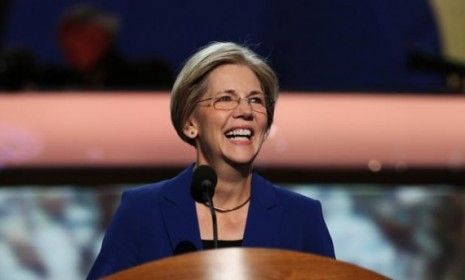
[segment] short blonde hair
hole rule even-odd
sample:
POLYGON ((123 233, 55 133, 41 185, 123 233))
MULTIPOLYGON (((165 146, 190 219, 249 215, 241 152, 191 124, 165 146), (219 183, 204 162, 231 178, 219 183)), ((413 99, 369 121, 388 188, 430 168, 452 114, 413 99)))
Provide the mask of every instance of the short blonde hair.
POLYGON ((273 121, 275 104, 278 97, 278 81, 275 73, 262 58, 248 48, 231 42, 214 42, 201 49, 189 58, 178 75, 171 91, 171 119, 174 127, 181 139, 194 146, 194 140, 186 136, 183 131, 184 126, 186 121, 195 109, 197 103, 207 91, 206 81, 209 73, 219 66, 227 64, 239 64, 247 66, 254 72, 258 79, 265 94, 267 107, 267 129, 269 129, 273 121))

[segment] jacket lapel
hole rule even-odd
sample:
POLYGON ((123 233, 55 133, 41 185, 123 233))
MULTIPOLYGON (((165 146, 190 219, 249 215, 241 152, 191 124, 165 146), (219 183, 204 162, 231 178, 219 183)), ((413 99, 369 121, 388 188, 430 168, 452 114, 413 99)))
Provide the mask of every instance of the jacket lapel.
MULTIPOLYGON (((164 197, 161 203, 161 210, 164 222, 172 249, 174 254, 189 251, 202 250, 198 221, 194 201, 191 197, 190 192, 190 188, 192 176, 193 166, 190 166, 175 177, 167 182, 163 189, 164 197)), ((252 197, 247 219, 243 242, 243 247, 277 247, 278 231, 282 212, 282 208, 277 203, 275 190, 273 185, 260 176, 254 173, 252 179, 252 197)))
POLYGON ((167 183, 164 188, 164 199, 162 199, 161 210, 163 218, 167 231, 172 249, 174 254, 200 250, 202 249, 198 224, 198 221, 194 201, 191 197, 190 192, 190 188, 192 176, 193 164, 168 182, 167 183))
POLYGON ((276 199, 276 194, 273 185, 260 176, 254 173, 252 179, 252 197, 246 224, 243 243, 244 247, 277 247, 278 231, 283 208, 279 206, 276 199))

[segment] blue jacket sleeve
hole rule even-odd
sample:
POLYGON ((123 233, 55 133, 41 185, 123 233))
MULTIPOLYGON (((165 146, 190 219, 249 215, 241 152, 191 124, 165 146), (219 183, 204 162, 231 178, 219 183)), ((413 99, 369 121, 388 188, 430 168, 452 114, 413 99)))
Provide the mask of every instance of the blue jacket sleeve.
POLYGON ((320 201, 315 200, 317 205, 316 210, 315 220, 313 225, 315 228, 310 230, 314 236, 309 240, 312 240, 311 245, 313 252, 323 256, 335 258, 335 254, 332 239, 329 232, 323 217, 322 207, 320 201))
POLYGON ((138 243, 139 238, 137 238, 140 216, 138 214, 137 203, 131 195, 130 191, 125 191, 122 196, 121 203, 116 212, 108 228, 104 238, 100 252, 95 262, 88 275, 87 279, 98 279, 118 271, 134 266, 138 264, 138 243))

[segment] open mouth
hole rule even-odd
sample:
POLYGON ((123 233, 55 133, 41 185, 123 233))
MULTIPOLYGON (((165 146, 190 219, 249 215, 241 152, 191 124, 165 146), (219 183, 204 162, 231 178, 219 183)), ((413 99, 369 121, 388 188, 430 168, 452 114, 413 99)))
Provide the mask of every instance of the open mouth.
POLYGON ((234 140, 249 140, 252 138, 253 134, 253 130, 252 130, 248 128, 234 128, 225 132, 225 136, 229 139, 234 140))

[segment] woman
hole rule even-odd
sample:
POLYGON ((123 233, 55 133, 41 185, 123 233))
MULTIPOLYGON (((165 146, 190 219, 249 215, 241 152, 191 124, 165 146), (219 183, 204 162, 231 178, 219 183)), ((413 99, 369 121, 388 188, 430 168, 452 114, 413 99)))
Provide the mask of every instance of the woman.
POLYGON ((201 250, 210 247, 213 236, 210 213, 207 205, 193 201, 190 192, 193 169, 200 165, 209 165, 217 172, 218 180, 213 200, 217 212, 220 246, 264 247, 289 249, 334 257, 333 245, 322 216, 321 206, 319 202, 277 187, 253 172, 253 162, 267 136, 273 120, 275 102, 278 94, 277 78, 269 66, 260 58, 248 49, 233 43, 212 43, 192 56, 181 71, 172 89, 171 116, 173 124, 179 136, 196 149, 196 162, 172 179, 124 192, 121 204, 107 231, 100 253, 88 277, 92 279, 147 262, 186 251, 201 250))

